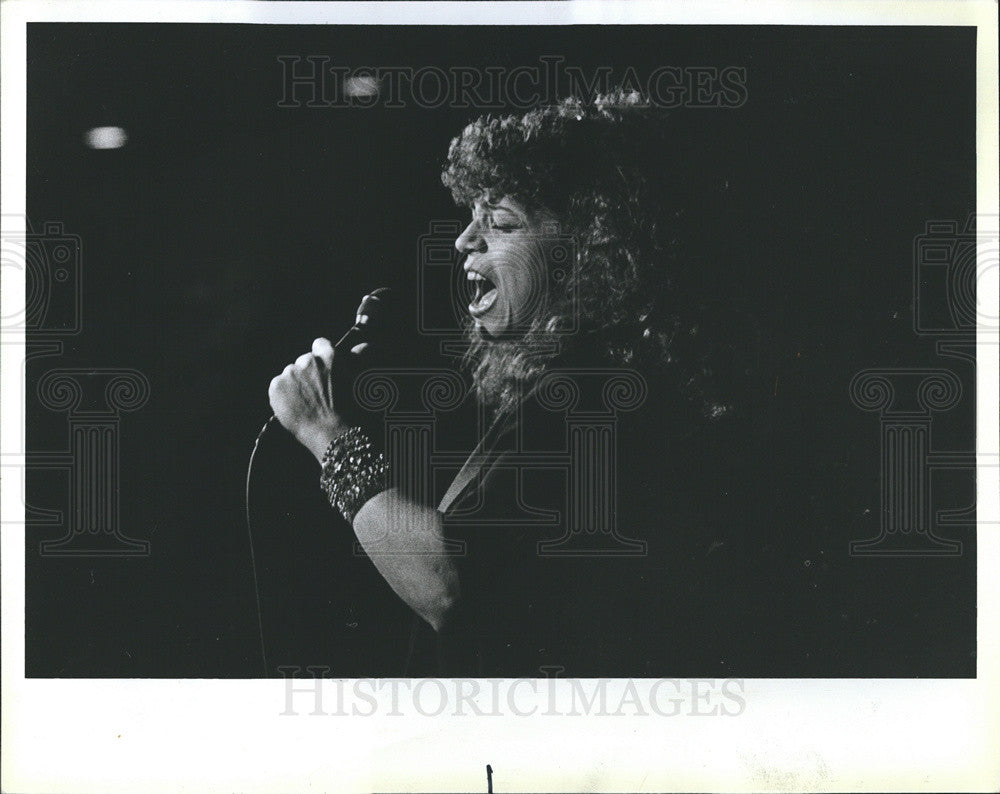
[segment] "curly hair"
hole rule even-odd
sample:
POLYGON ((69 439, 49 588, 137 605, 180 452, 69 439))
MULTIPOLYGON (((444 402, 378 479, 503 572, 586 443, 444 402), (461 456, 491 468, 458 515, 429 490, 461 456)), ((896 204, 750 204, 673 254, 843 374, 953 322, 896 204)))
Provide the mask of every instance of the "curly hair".
POLYGON ((603 362, 664 373, 705 418, 716 418, 733 411, 732 390, 723 386, 725 338, 709 307, 718 275, 713 265, 692 255, 714 220, 703 187, 708 180, 688 154, 697 143, 679 139, 666 113, 635 93, 616 92, 585 102, 574 97, 518 115, 479 117, 452 140, 441 179, 458 204, 471 206, 475 201, 511 197, 531 212, 546 210, 559 218, 561 232, 573 239, 574 257, 567 277, 550 284, 551 295, 544 312, 519 340, 483 340, 470 333, 469 362, 479 396, 496 407, 509 408, 555 357, 553 341, 558 340, 559 356, 571 356, 583 349, 603 362))

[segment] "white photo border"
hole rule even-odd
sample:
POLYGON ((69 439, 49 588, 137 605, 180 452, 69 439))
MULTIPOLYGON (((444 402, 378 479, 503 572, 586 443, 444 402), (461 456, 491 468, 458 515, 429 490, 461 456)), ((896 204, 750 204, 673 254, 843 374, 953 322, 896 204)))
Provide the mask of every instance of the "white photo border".
MULTIPOLYGON (((686 712, 672 718, 579 716, 582 722, 544 715, 544 687, 536 686, 540 704, 534 716, 453 716, 452 703, 440 717, 424 716, 405 697, 393 716, 387 688, 378 690, 379 709, 368 718, 308 715, 310 694, 294 696, 300 720, 281 713, 288 694, 284 680, 45 680, 24 678, 24 519, 19 477, 2 476, 2 578, 3 790, 12 792, 133 791, 265 792, 376 790, 419 791, 486 790, 486 763, 495 769, 498 790, 799 791, 929 791, 996 790, 1000 783, 1000 532, 1000 467, 982 465, 978 472, 978 559, 977 678, 948 680, 748 679, 743 682, 746 707, 737 718, 695 719, 686 712)), ((95 2, 4 0, 2 11, 2 213, 7 218, 25 215, 25 147, 26 24, 30 21, 183 22, 277 24, 670 24, 967 25, 977 27, 977 212, 981 216, 998 214, 997 16, 995 2, 757 2, 657 3, 617 0, 602 2, 355 2, 95 2)), ((4 475, 24 464, 23 336, 3 335, 1 449, 4 475)), ((982 462, 999 453, 997 336, 978 329, 977 456, 982 462)), ((3 318, 16 315, 26 299, 24 274, 4 267, 0 295, 3 318)), ((483 693, 496 686, 505 703, 532 704, 531 683, 507 680, 496 685, 481 681, 483 693)), ((982 295, 985 316, 998 317, 997 294, 982 295)), ((572 684, 560 680, 557 695, 564 697, 572 684)), ((644 699, 652 681, 636 681, 644 699)))

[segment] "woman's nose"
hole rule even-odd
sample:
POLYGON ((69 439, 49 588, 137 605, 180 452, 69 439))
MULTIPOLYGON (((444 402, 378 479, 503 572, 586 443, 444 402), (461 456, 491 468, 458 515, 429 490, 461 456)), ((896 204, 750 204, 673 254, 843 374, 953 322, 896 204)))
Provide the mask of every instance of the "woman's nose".
POLYGON ((477 222, 473 221, 467 226, 456 240, 455 245, 456 249, 461 253, 467 253, 475 251, 481 252, 485 251, 486 245, 477 222))

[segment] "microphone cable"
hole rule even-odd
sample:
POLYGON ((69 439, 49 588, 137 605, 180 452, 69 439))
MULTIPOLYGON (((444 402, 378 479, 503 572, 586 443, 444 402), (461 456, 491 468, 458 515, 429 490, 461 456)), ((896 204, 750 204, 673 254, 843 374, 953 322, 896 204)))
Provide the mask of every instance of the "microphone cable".
MULTIPOLYGON (((264 678, 268 677, 268 668, 264 635, 262 603, 254 549, 251 503, 251 491, 255 463, 261 442, 273 427, 282 427, 273 413, 257 434, 248 462, 245 493, 245 511, 249 543, 251 568, 254 585, 263 672, 264 678)), ((372 317, 376 315, 380 304, 390 296, 391 290, 386 287, 380 287, 365 295, 357 310, 354 324, 338 341, 334 346, 335 352, 345 348, 349 352, 358 345, 366 341, 370 328, 368 324, 372 317)))

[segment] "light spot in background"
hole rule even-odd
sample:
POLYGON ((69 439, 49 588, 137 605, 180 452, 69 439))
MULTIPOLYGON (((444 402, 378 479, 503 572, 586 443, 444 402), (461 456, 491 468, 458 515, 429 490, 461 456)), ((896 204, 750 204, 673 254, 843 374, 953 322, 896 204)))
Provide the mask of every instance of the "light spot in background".
POLYGON ((378 95, 379 91, 379 81, 373 76, 367 76, 359 75, 346 78, 344 82, 344 91, 347 96, 356 97, 374 97, 378 95))
POLYGON ((87 146, 93 149, 115 149, 122 148, 127 141, 128 137, 126 132, 122 127, 109 126, 92 128, 85 133, 84 139, 87 146))

